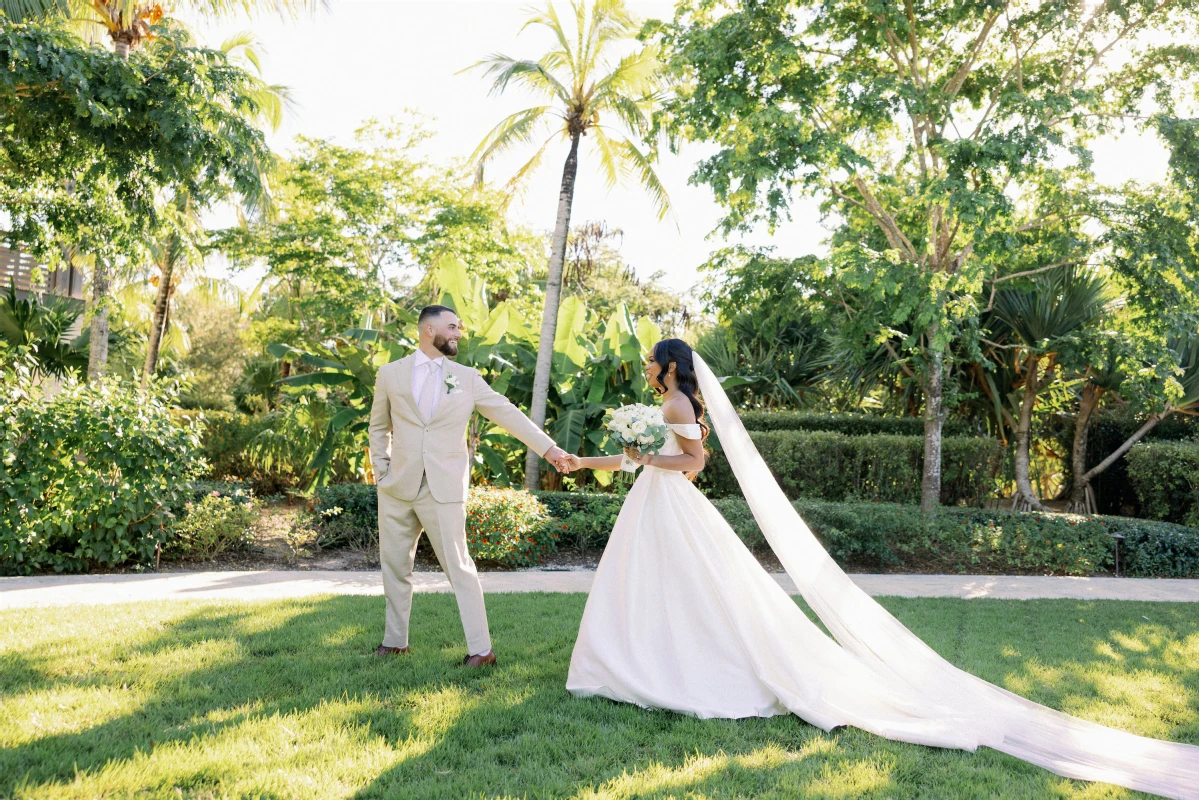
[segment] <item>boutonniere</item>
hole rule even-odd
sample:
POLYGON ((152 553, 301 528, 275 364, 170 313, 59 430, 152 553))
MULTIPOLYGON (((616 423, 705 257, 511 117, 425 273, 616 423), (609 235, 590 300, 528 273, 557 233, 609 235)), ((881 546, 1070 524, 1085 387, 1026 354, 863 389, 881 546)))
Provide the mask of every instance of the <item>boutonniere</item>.
POLYGON ((446 394, 448 395, 460 392, 458 377, 448 374, 444 381, 446 388, 446 394))

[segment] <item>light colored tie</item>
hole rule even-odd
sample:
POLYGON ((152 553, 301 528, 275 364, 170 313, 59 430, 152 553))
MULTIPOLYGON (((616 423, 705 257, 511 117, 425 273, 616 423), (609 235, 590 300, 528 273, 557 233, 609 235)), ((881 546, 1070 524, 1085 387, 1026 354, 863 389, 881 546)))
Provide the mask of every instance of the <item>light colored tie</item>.
POLYGON ((419 408, 426 422, 429 422, 432 418, 434 406, 436 387, 435 382, 435 373, 437 366, 435 362, 431 361, 427 363, 427 373, 422 388, 421 395, 418 402, 419 408))

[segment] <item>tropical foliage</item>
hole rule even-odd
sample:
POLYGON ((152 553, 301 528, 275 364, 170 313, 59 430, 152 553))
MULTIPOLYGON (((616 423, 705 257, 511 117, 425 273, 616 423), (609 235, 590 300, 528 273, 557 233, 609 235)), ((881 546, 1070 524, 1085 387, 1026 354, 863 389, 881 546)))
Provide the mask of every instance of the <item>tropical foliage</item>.
MULTIPOLYGON (((365 434, 377 368, 413 352, 416 313, 431 302, 453 307, 466 328, 458 357, 547 430, 567 452, 591 456, 617 452, 602 428, 607 409, 653 399, 640 370, 645 352, 664 335, 686 337, 714 368, 786 492, 802 501, 890 501, 941 509, 945 519, 811 506, 818 532, 843 563, 1071 572, 1106 568, 1099 510, 1195 524, 1193 414, 1199 411, 1199 130, 1182 100, 1198 62, 1192 48, 1165 44, 1150 31, 1168 29, 1181 41, 1197 31, 1195 4, 1075 3, 1042 8, 926 2, 886 8, 776 0, 745 4, 683 0, 673 21, 642 27, 619 0, 548 4, 528 14, 526 26, 548 37, 548 50, 533 61, 493 54, 476 64, 496 94, 520 87, 538 99, 496 125, 465 164, 430 158, 432 130, 420 117, 365 121, 348 141, 298 136, 284 155, 268 150, 264 129, 278 125, 289 94, 266 80, 249 33, 212 48, 198 45, 164 7, 147 3, 0 0, 1 209, 7 245, 88 274, 91 307, 7 286, 0 296, 0 355, 10 459, 35 459, 29 476, 9 465, 5 569, 82 569, 241 546, 235 529, 258 510, 196 490, 165 491, 152 473, 133 479, 63 453, 104 453, 130 471, 174 447, 165 470, 178 483, 194 476, 247 481, 258 495, 340 496, 309 528, 324 546, 373 546, 357 533, 373 478, 365 434), (663 138, 706 148, 692 179, 712 190, 725 212, 695 293, 680 293, 622 254, 621 218, 570 224, 580 159, 595 165, 608 186, 631 178, 665 221, 671 206, 653 165, 663 138), (1160 137, 1171 154, 1164 180, 1110 186, 1098 182, 1091 165, 1094 137, 1124 127, 1160 137), (829 237, 820 255, 737 243, 739 233, 784 226, 798 194, 818 197, 829 237), (554 226, 543 234, 516 220, 510 201, 558 145, 565 156, 554 226), (498 186, 487 185, 498 159, 522 149, 521 168, 498 186), (76 479, 90 482, 76 514, 59 495, 76 479), (1030 516, 956 510, 1000 500, 1030 516), (238 215, 222 230, 207 229, 215 203, 238 215), (45 439, 47 450, 13 429, 19 422, 45 439), (1080 514, 1077 523, 1045 515, 1050 507, 1080 514)), ((603 546, 623 483, 607 472, 551 472, 516 439, 476 414, 467 430, 474 485, 496 490, 472 547, 503 564, 533 564, 555 546, 603 546), (538 509, 508 488, 542 489, 553 528, 519 522, 538 509)), ((1192 541, 1174 528, 1127 528, 1125 543, 1146 574, 1191 574, 1192 541)), ((699 486, 730 509, 737 488, 714 435, 699 486)), ((198 2, 191 7, 223 14, 235 6, 198 2)))
POLYGON ((32 356, 38 372, 57 378, 66 377, 70 372, 87 370, 87 335, 71 335, 84 312, 81 306, 63 298, 43 298, 35 293, 23 299, 18 299, 14 283, 10 283, 7 293, 0 297, 0 340, 15 350, 24 349, 32 356))
MULTIPOLYGON (((340 452, 365 476, 367 468, 365 435, 377 368, 412 352, 416 346, 410 332, 416 318, 408 312, 397 312, 397 323, 374 329, 352 329, 303 350, 281 342, 267 348, 275 357, 294 365, 294 372, 279 381, 285 393, 297 399, 279 427, 260 433, 251 448, 254 459, 267 470, 275 463, 294 463, 305 458, 304 481, 310 488, 327 483, 340 452)), ((649 396, 640 368, 642 354, 662 337, 656 325, 648 319, 634 320, 623 307, 613 311, 606 320, 599 320, 578 297, 568 298, 563 304, 562 320, 554 344, 554 374, 547 431, 568 452, 590 455, 617 452, 598 423, 606 410, 649 396)), ((462 262, 446 256, 431 273, 432 282, 442 291, 441 302, 456 310, 468 332, 456 361, 479 370, 494 388, 522 406, 528 405, 536 356, 536 334, 517 309, 506 301, 490 304, 485 282, 470 274, 462 262)), ((475 414, 468 430, 468 443, 478 480, 508 486, 517 480, 524 448, 516 439, 475 414)), ((596 479, 606 484, 610 477, 601 472, 596 479)))
POLYGON ((95 377, 106 372, 108 353, 109 284, 114 270, 144 256, 146 243, 161 232, 160 204, 163 194, 187 196, 202 204, 233 191, 253 204, 267 197, 265 173, 273 158, 256 123, 273 100, 260 79, 230 61, 226 52, 195 46, 183 31, 162 29, 159 46, 122 54, 90 46, 58 24, 7 23, 0 45, 0 114, 6 122, 6 137, 0 181, 0 205, 9 213, 12 238, 52 265, 67 260, 91 266, 93 298, 88 375, 95 377))
POLYGON ((727 212, 722 228, 728 232, 784 221, 795 193, 816 194, 839 220, 823 275, 836 285, 827 297, 845 312, 844 336, 860 366, 876 358, 880 347, 919 391, 927 438, 922 506, 931 510, 938 500, 941 426, 956 400, 949 380, 957 350, 977 360, 983 299, 1000 281, 1090 260, 1096 248, 1083 223, 1099 203, 1089 168, 1093 137, 1128 125, 1162 133, 1180 144, 1192 140, 1194 127, 1179 114, 1198 56, 1155 34, 1158 29, 1193 38, 1199 25, 1194 4, 1069 3, 1050 6, 929 2, 873 6, 861 3, 781 2, 730 4, 690 0, 680 3, 672 23, 656 27, 676 88, 660 123, 675 135, 710 143, 717 151, 699 164, 693 178, 710 186, 727 212), (1158 112, 1145 117, 1142 103, 1151 97, 1158 112))
MULTIPOLYGON (((590 6, 578 0, 571 0, 574 31, 564 25, 552 3, 530 15, 525 25, 548 31, 556 44, 538 60, 523 60, 497 54, 475 64, 493 79, 492 93, 501 93, 514 83, 544 99, 546 104, 527 108, 504 119, 485 137, 472 156, 480 184, 489 161, 512 148, 535 143, 549 128, 549 135, 507 184, 513 190, 540 165, 551 143, 560 139, 570 144, 563 170, 548 269, 529 417, 539 426, 545 423, 557 337, 559 307, 581 141, 590 135, 601 171, 609 188, 630 175, 649 193, 661 219, 671 210, 668 196, 652 166, 654 153, 637 142, 648 133, 662 90, 658 47, 641 45, 632 52, 621 52, 631 44, 638 26, 621 0, 592 0, 590 6)), ((529 453, 525 466, 525 488, 538 487, 539 463, 535 453, 529 453)))

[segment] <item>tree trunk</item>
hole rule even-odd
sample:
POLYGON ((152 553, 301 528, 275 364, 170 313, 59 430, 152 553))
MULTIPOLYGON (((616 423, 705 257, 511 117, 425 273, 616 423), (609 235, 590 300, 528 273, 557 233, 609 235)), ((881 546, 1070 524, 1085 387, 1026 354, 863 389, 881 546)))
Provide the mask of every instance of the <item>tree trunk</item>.
POLYGON ((1092 469, 1083 474, 1080 480, 1088 485, 1098 475, 1102 473, 1139 441, 1161 421, 1169 415, 1174 409, 1168 407, 1165 411, 1159 414, 1154 414, 1134 433, 1112 453, 1092 469))
POLYGON ((1016 510, 1032 510, 1043 511, 1047 510, 1036 496, 1031 486, 1030 469, 1031 458, 1030 453, 1032 416, 1038 390, 1038 375, 1039 356, 1029 355, 1025 380, 1024 393, 1016 435, 1017 446, 1015 467, 1017 488, 1011 507, 1016 510))
POLYGON ((109 329, 108 308, 109 278, 107 264, 103 258, 96 258, 93 274, 93 314, 90 326, 90 341, 88 371, 88 380, 92 381, 103 377, 106 371, 109 346, 109 329))
POLYGON ((147 354, 141 384, 144 390, 155 373, 162 340, 165 334, 168 308, 171 291, 171 283, 173 275, 173 263, 170 258, 166 258, 161 266, 161 274, 147 347, 147 354))
MULTIPOLYGON (((922 475, 921 508, 924 512, 935 512, 940 503, 942 476, 942 437, 944 417, 943 398, 944 353, 934 348, 927 369, 924 383, 925 405, 925 436, 924 459, 922 475)), ((929 333, 930 347, 936 332, 935 326, 929 333)))
MULTIPOLYGON (((103 377, 107 369, 109 342, 108 298, 110 277, 108 273, 108 265, 98 256, 95 261, 93 284, 93 314, 90 327, 90 342, 88 372, 88 381, 103 377)), ((113 40, 115 53, 124 60, 128 60, 131 43, 127 38, 119 37, 113 40)))
POLYGON ((1069 513, 1090 514, 1098 513, 1089 479, 1086 478, 1086 458, 1090 419, 1103 393, 1103 389, 1087 381, 1083 389, 1075 425, 1072 452, 1072 480, 1071 491, 1067 509, 1069 513))
MULTIPOLYGON (((539 427, 544 428, 551 372, 554 343, 561 290, 562 276, 577 167, 580 132, 573 132, 571 140, 571 148, 564 165, 561 183, 557 216, 553 235, 546 287, 544 307, 530 410, 530 420, 539 427)), ((540 459, 536 452, 530 449, 526 457, 524 488, 532 490, 540 489, 540 459)))

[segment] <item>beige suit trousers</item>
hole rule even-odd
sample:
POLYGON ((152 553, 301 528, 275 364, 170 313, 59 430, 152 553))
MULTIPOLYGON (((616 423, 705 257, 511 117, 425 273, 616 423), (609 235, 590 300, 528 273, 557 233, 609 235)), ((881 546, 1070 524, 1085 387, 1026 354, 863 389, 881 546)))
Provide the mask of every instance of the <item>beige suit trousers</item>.
POLYGON ((406 647, 409 643, 408 635, 413 591, 412 574, 418 539, 423 529, 455 594, 467 642, 468 655, 487 653, 491 648, 484 598, 474 562, 469 556, 465 531, 466 515, 465 502, 439 503, 433 497, 423 476, 417 497, 410 501, 398 499, 385 492, 378 492, 381 567, 386 600, 385 632, 382 644, 388 647, 406 647))

